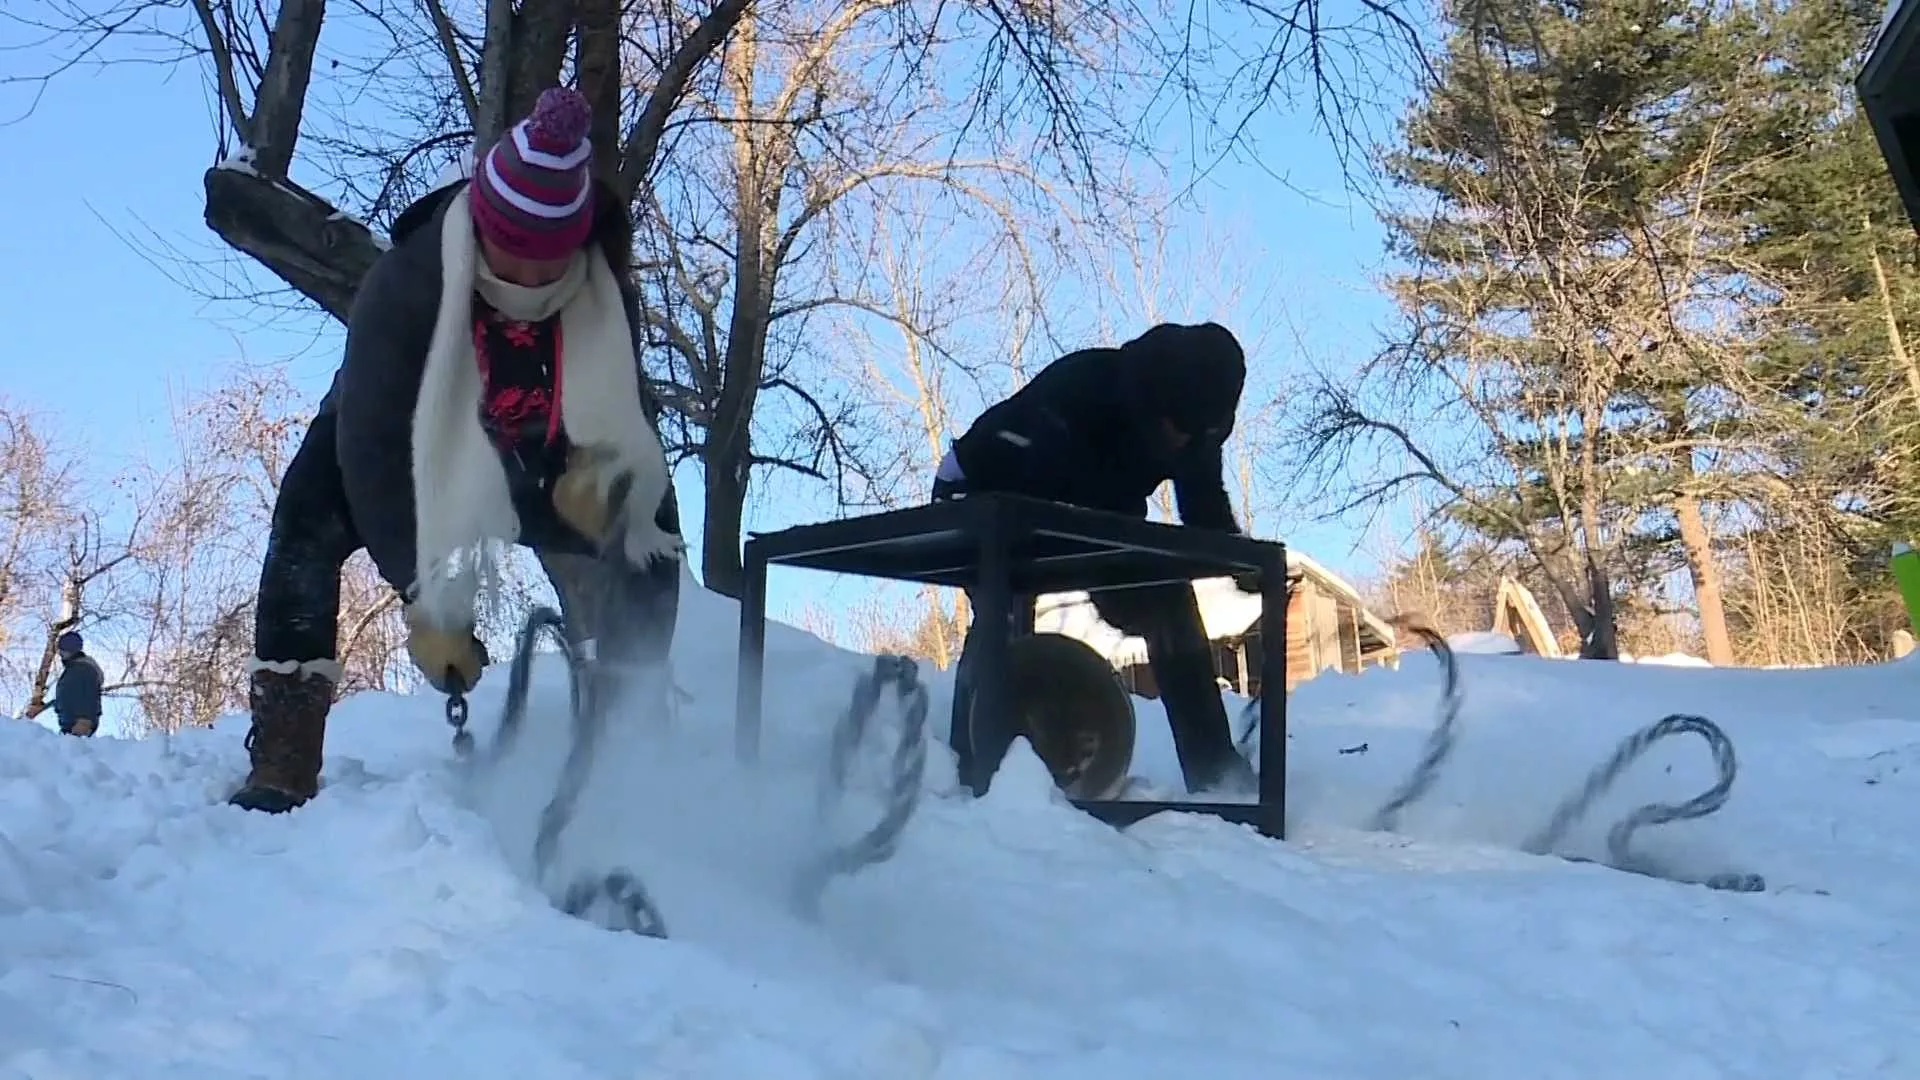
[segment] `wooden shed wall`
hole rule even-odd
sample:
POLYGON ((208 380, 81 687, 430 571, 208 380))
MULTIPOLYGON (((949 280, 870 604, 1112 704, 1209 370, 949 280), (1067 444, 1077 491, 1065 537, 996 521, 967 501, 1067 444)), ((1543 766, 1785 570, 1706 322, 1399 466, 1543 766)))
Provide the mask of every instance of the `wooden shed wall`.
MULTIPOLYGON (((1327 669, 1356 673, 1366 664, 1361 654, 1359 614, 1354 608, 1317 587, 1311 580, 1297 580, 1289 594, 1286 687, 1289 692, 1301 682, 1327 669)), ((1264 620, 1255 623, 1243 637, 1212 642, 1215 673, 1238 691, 1242 685, 1242 662, 1251 688, 1256 694, 1266 677, 1259 661, 1264 620)), ((1157 690, 1149 666, 1141 664, 1122 668, 1123 681, 1133 693, 1157 698, 1157 690)))

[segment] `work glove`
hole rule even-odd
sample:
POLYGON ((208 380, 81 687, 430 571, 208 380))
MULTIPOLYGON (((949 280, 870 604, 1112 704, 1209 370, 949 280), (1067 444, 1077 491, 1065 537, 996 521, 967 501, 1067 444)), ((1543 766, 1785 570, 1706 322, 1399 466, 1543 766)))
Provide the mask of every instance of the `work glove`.
POLYGON ((80 717, 73 720, 66 733, 81 737, 91 737, 97 729, 97 718, 80 717))
POLYGON ((412 604, 403 611, 408 631, 407 649, 412 662, 434 688, 443 693, 464 692, 476 685, 489 661, 486 649, 470 627, 450 632, 435 626, 412 604))
POLYGON ((678 560, 685 546, 681 538, 661 529, 649 515, 652 508, 633 508, 628 505, 633 478, 622 471, 611 448, 576 445, 569 452, 566 468, 553 485, 551 499, 556 513, 566 524, 602 550, 618 536, 624 536, 627 558, 642 568, 661 558, 678 560))

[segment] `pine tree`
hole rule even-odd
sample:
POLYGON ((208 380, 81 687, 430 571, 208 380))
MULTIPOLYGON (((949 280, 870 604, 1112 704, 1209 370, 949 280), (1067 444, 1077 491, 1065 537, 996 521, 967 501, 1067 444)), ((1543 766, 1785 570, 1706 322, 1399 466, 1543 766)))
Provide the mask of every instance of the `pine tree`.
POLYGON ((1920 374, 1909 335, 1920 319, 1920 276, 1914 264, 1914 233, 1851 86, 1881 15, 1880 4, 1810 0, 1761 6, 1763 88, 1748 96, 1739 265, 1753 282, 1749 320, 1758 347, 1749 369, 1754 401, 1769 403, 1761 419, 1773 435, 1778 483, 1753 505, 1751 531, 1740 545, 1758 565, 1746 568, 1741 604, 1750 622, 1782 588, 1794 592, 1794 634, 1817 622, 1821 640, 1803 640, 1790 658, 1839 660, 1887 654, 1889 634, 1903 623, 1885 563, 1888 541, 1920 535, 1920 374))
POLYGON ((1386 159, 1389 173, 1413 196, 1388 218, 1397 254, 1411 267, 1391 284, 1414 329, 1391 363, 1403 380, 1424 381, 1477 430, 1465 454, 1494 466, 1474 477, 1456 476, 1455 517, 1485 534, 1523 549, 1543 571, 1581 632, 1583 656, 1616 656, 1614 614, 1622 584, 1658 579, 1670 565, 1690 570, 1711 650, 1727 654, 1715 555, 1701 505, 1721 487, 1700 452, 1727 407, 1711 393, 1740 354, 1710 315, 1723 272, 1714 261, 1736 210, 1721 193, 1719 159, 1733 144, 1722 104, 1737 92, 1741 69, 1732 59, 1753 36, 1752 21, 1739 12, 1669 0, 1477 0, 1450 4, 1451 34, 1438 85, 1404 122, 1404 145, 1386 159))

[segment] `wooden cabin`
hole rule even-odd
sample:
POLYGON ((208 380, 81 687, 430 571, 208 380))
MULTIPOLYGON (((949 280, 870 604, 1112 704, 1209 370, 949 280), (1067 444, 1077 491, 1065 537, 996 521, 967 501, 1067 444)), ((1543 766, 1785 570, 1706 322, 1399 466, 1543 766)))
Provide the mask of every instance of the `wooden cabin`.
POLYGON ((1500 580, 1493 606, 1492 631, 1513 638, 1522 653, 1548 657, 1561 657, 1562 650, 1543 611, 1532 591, 1511 576, 1503 576, 1500 580))
MULTIPOLYGON (((1382 619, 1369 611, 1355 588, 1310 557, 1288 549, 1289 596, 1286 689, 1327 670, 1356 674, 1373 666, 1398 664, 1394 630, 1382 619)), ((1212 645, 1215 671, 1223 687, 1251 697, 1259 694, 1265 678, 1260 662, 1264 624, 1261 597, 1240 592, 1229 578, 1208 578, 1193 582, 1206 633, 1212 645)), ((1036 630, 1063 633, 1087 642, 1111 662, 1131 691, 1145 697, 1158 697, 1143 639, 1124 635, 1099 619, 1085 593, 1044 594, 1036 602, 1036 630)))

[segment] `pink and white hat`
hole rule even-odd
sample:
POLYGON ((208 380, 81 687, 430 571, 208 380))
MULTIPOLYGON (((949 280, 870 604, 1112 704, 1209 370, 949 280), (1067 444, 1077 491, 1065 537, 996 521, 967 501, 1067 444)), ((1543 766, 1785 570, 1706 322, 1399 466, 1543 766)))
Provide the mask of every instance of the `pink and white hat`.
POLYGON ((542 92, 529 116, 517 123, 486 152, 474 174, 470 204, 474 227, 482 237, 509 253, 523 258, 545 260, 565 258, 584 244, 591 233, 595 208, 591 178, 590 105, 576 90, 555 87, 542 92))

